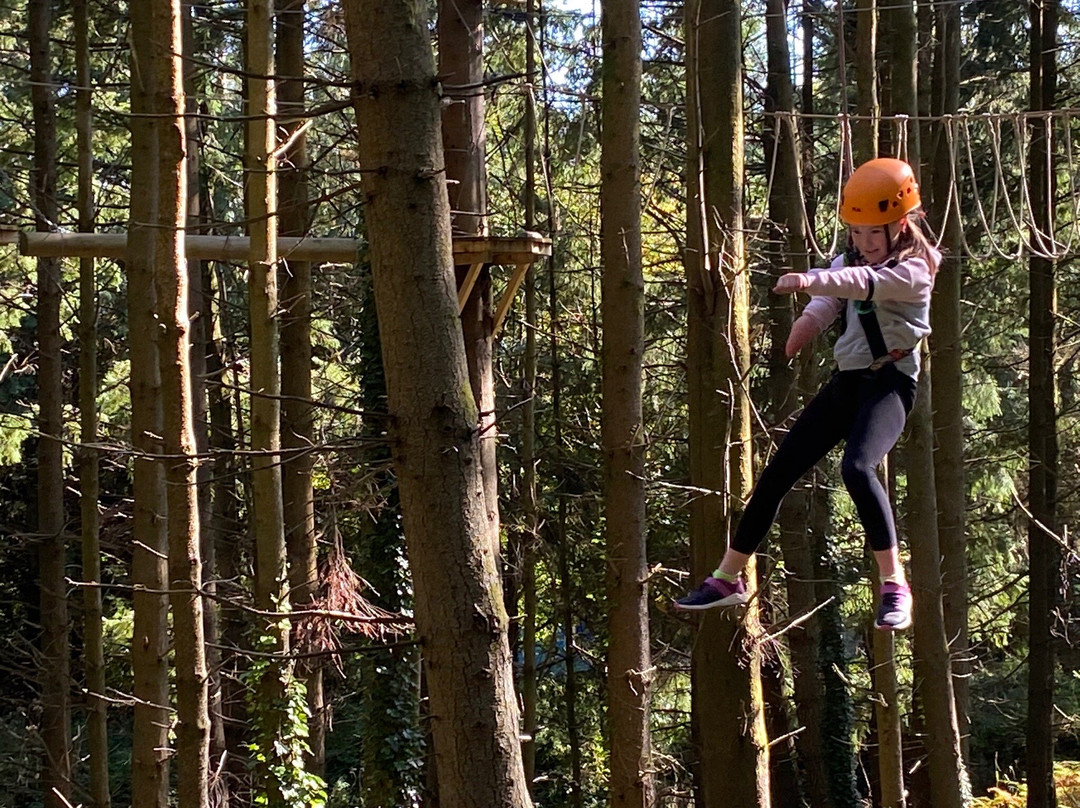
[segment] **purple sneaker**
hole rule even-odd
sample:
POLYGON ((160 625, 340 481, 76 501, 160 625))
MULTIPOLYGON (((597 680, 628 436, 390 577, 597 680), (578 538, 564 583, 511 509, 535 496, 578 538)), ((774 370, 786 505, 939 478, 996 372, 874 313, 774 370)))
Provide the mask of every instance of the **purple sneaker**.
POLYGON ((906 629, 912 624, 912 595, 910 586, 890 581, 881 583, 880 596, 880 604, 875 623, 875 628, 886 631, 901 631, 906 629))
POLYGON ((706 578, 702 585, 684 597, 675 600, 674 609, 682 611, 704 610, 720 607, 727 607, 746 603, 748 599, 744 583, 741 577, 732 582, 711 577, 706 578))

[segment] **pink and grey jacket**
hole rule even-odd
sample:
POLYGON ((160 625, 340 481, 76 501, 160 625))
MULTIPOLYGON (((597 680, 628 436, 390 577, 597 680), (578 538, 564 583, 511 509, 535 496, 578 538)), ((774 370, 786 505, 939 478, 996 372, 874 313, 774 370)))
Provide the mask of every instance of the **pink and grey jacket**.
MULTIPOLYGON (((847 305, 846 328, 834 344, 834 357, 840 370, 857 370, 867 368, 875 361, 855 307, 855 301, 872 300, 876 305, 876 315, 887 347, 890 351, 916 348, 921 340, 930 334, 930 302, 934 279, 928 262, 920 257, 910 257, 892 266, 844 266, 843 256, 838 256, 828 269, 812 269, 808 272, 810 283, 802 291, 812 296, 803 313, 813 318, 823 332, 837 319, 843 305, 847 305)), ((917 380, 920 368, 920 353, 916 350, 896 362, 897 369, 917 380)), ((940 254, 934 250, 930 258, 936 267, 940 262, 940 254)))

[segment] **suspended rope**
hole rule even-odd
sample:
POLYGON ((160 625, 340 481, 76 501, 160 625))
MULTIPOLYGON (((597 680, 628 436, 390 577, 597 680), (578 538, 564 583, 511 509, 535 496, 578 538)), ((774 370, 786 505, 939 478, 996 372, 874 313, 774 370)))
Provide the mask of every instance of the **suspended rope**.
MULTIPOLYGON (((1074 130, 1080 123, 1080 110, 1066 109, 1052 111, 918 116, 899 115, 875 118, 874 123, 892 128, 895 157, 906 158, 905 144, 910 127, 928 124, 941 134, 948 157, 948 189, 945 199, 936 200, 934 214, 943 218, 954 212, 963 224, 959 232, 962 254, 973 259, 996 257, 1015 261, 1032 256, 1058 260, 1080 253, 1080 168, 1077 164, 1074 130), (1040 170, 1056 179, 1057 192, 1036 200, 1032 192, 1031 145, 1037 127, 1045 133, 1047 162, 1040 170), (1041 227, 1036 213, 1044 213, 1048 225, 1041 227)), ((786 126, 794 144, 801 141, 802 120, 835 124, 834 137, 828 140, 837 147, 829 156, 836 164, 835 179, 817 189, 821 198, 832 202, 832 210, 818 221, 812 221, 806 201, 813 197, 811 183, 801 162, 795 178, 810 252, 819 261, 835 256, 844 228, 836 213, 840 189, 851 165, 852 143, 852 122, 866 118, 845 113, 805 115, 788 111, 766 113, 775 119, 777 129, 786 126)), ((778 151, 784 138, 772 138, 771 153, 765 155, 768 167, 764 199, 768 199, 775 182, 778 151)))

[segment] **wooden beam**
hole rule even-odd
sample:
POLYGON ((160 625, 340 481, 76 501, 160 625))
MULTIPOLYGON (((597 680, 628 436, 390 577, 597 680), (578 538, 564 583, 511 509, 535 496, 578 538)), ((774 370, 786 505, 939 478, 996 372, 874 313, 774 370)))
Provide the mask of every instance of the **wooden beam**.
POLYGON ((470 295, 484 263, 472 263, 458 291, 459 314, 461 314, 470 295))
POLYGON ((498 305, 495 312, 492 332, 493 336, 498 334, 512 302, 531 265, 527 263, 517 264, 498 305))
MULTIPOLYGON (((54 232, 21 232, 19 238, 20 252, 25 255, 44 257, 92 257, 122 260, 126 259, 127 237, 124 233, 113 234, 54 232)), ((277 243, 280 257, 293 260, 354 263, 361 241, 345 238, 327 238, 279 237, 277 243)), ((250 238, 242 236, 221 236, 189 235, 184 239, 187 257, 193 260, 228 260, 241 262, 249 260, 250 238)))
MULTIPOLYGON (((497 334, 530 265, 541 258, 552 254, 551 240, 538 234, 517 237, 455 237, 453 243, 455 265, 470 267, 458 292, 459 313, 463 308, 484 265, 509 265, 515 268, 499 301, 494 317, 493 334, 497 334)), ((27 232, 19 231, 17 237, 20 253, 27 256, 52 257, 126 259, 128 236, 124 233, 27 232)), ((363 242, 357 239, 316 237, 280 237, 276 240, 280 258, 317 263, 355 263, 363 242)), ((249 260, 250 238, 242 236, 189 235, 184 239, 188 259, 244 262, 249 260)), ((0 230, 0 244, 15 243, 15 230, 0 230)))
MULTIPOLYGON (((126 258, 127 234, 55 232, 19 232, 19 249, 23 255, 42 257, 92 257, 122 260, 126 258)), ((465 237, 454 239, 454 264, 472 266, 476 264, 521 265, 551 254, 551 240, 541 236, 525 236, 513 238, 465 237)), ((354 263, 363 241, 347 238, 307 237, 278 237, 278 250, 281 258, 312 262, 354 263)), ((185 239, 187 257, 194 260, 220 260, 247 261, 251 242, 244 236, 188 235, 185 239)), ((0 231, 0 243, 11 243, 4 240, 4 231, 0 231)))

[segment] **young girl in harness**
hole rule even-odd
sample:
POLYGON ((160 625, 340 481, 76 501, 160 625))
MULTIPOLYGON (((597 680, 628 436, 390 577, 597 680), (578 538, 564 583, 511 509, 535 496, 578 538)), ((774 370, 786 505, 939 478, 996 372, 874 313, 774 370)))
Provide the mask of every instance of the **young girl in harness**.
POLYGON ((776 294, 807 293, 812 298, 793 325, 785 347, 790 359, 840 317, 841 329, 833 351, 838 369, 800 414, 758 480, 735 533, 717 569, 697 589, 674 602, 678 610, 702 610, 745 603, 749 599, 740 573, 774 522, 782 500, 800 478, 841 441, 845 441, 841 476, 852 498, 875 558, 881 582, 876 628, 898 632, 910 626, 912 598, 898 554, 896 531, 888 496, 875 470, 899 439, 914 402, 920 365, 918 343, 930 333, 929 306, 940 255, 928 242, 920 226, 920 193, 911 167, 901 160, 881 157, 859 166, 842 189, 841 217, 849 227, 848 250, 828 268, 782 275, 773 290, 776 294))

